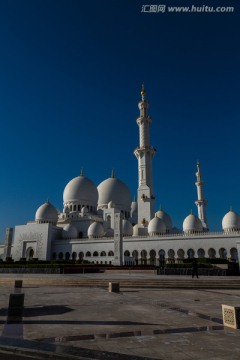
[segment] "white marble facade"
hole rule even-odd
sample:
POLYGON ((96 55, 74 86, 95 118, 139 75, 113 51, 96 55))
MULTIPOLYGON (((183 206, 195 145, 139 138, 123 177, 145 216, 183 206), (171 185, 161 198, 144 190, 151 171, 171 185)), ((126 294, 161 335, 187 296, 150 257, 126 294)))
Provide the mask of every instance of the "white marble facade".
POLYGON ((183 220, 183 229, 178 229, 173 226, 171 218, 162 208, 155 213, 154 206, 155 199, 152 178, 152 159, 157 150, 150 144, 150 129, 151 119, 148 113, 149 105, 146 99, 146 92, 143 85, 141 93, 141 99, 138 105, 140 113, 137 122, 139 130, 139 145, 134 151, 138 164, 138 199, 132 200, 131 194, 126 184, 116 178, 113 171, 110 177, 102 182, 97 186, 81 172, 81 174, 68 182, 63 193, 63 210, 59 211, 48 201, 39 207, 36 212, 34 221, 15 227, 13 236, 11 230, 7 228, 5 245, 0 248, 0 257, 5 258, 11 255, 15 261, 21 258, 56 259, 83 259, 96 263, 121 264, 125 261, 141 264, 157 264, 160 257, 164 254, 165 258, 170 260, 197 257, 209 257, 238 259, 237 242, 240 243, 240 216, 231 209, 222 220, 223 232, 211 233, 208 228, 206 207, 208 202, 204 197, 204 184, 199 162, 197 166, 196 178, 197 198, 196 203, 198 216, 191 213, 183 220), (120 225, 116 220, 120 215, 122 219, 120 225))

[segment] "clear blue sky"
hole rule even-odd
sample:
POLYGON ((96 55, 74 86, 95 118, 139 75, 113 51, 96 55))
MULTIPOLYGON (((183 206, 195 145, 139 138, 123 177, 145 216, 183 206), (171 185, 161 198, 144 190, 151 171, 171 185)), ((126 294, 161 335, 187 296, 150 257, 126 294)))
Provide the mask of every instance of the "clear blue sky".
MULTIPOLYGON (((138 128, 136 122, 141 83, 145 82, 152 120, 151 131, 151 142, 158 152, 153 161, 154 183, 157 209, 160 204, 171 215, 174 225, 180 227, 192 208, 197 214, 195 203, 196 197, 195 177, 196 163, 200 159, 205 185, 205 195, 209 202, 207 209, 210 230, 220 230, 222 218, 232 204, 234 210, 240 213, 240 144, 240 99, 239 95, 240 73, 240 10, 237 1, 209 1, 209 5, 235 6, 235 13, 186 13, 140 13, 144 0, 5 0, 0 2, 0 43, 1 47, 0 66, 1 171, 0 184, 0 242, 4 240, 5 227, 23 224, 33 219, 37 208, 48 198, 57 208, 62 209, 62 195, 65 185, 84 168, 84 174, 98 184, 109 176, 114 166, 116 176, 126 183, 134 197, 137 187, 137 161, 132 152, 138 144, 138 128)), ((163 0, 166 5, 202 5, 201 0, 189 1, 163 0)))

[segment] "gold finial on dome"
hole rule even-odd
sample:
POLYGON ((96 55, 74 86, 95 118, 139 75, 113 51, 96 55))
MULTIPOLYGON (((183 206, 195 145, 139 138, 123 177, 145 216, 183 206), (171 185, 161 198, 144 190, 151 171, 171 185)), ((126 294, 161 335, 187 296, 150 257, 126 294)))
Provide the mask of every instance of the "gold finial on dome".
POLYGON ((144 81, 142 84, 141 96, 142 94, 142 100, 144 100, 146 96, 146 92, 144 86, 144 81))
POLYGON ((111 178, 115 178, 114 168, 112 168, 111 178))
POLYGON ((198 159, 197 162, 197 168, 200 169, 200 163, 198 159))
POLYGON ((232 210, 232 206, 230 206, 230 212, 234 211, 232 210))
POLYGON ((191 208, 190 215, 193 215, 193 212, 191 208))
POLYGON ((80 176, 84 176, 83 169, 81 166, 80 176))

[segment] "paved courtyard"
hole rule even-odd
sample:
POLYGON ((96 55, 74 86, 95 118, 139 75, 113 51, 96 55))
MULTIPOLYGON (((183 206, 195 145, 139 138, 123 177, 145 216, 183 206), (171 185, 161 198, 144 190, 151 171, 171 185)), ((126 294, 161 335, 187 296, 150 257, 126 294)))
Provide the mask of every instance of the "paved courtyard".
MULTIPOLYGON (((49 286, 24 286, 24 279, 29 275, 11 275, 18 279, 23 279, 23 287, 20 291, 25 294, 25 304, 22 322, 15 324, 6 324, 7 310, 10 293, 14 293, 13 285, 0 285, 0 349, 8 351, 14 348, 20 354, 40 355, 45 351, 44 357, 72 359, 70 358, 91 359, 154 359, 175 360, 202 359, 215 360, 240 358, 240 331, 228 328, 224 328, 222 324, 221 304, 234 305, 240 304, 240 290, 205 289, 197 290, 122 288, 120 293, 110 293, 104 288, 49 286)), ((90 278, 98 276, 107 278, 106 274, 72 275, 83 276, 90 278)), ((131 277, 134 282, 134 275, 126 275, 131 277)), ((34 275, 38 277, 46 275, 34 275)))

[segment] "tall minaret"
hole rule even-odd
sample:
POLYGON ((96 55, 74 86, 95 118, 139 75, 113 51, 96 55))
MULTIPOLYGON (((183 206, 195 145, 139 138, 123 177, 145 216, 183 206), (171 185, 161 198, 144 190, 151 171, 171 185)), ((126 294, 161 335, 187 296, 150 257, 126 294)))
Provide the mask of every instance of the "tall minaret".
POLYGON ((200 170, 200 164, 198 161, 197 166, 197 170, 196 174, 197 180, 195 184, 197 187, 197 191, 198 199, 195 203, 198 209, 198 216, 202 223, 204 231, 208 231, 207 219, 206 214, 206 206, 208 202, 208 201, 204 199, 204 190, 203 192, 204 183, 202 179, 202 174, 200 170))
MULTIPOLYGON (((149 103, 146 99, 146 92, 144 88, 144 84, 142 84, 142 89, 141 93, 142 99, 138 104, 138 107, 140 111, 140 115, 137 119, 137 123, 139 127, 139 139, 140 145, 133 151, 138 160, 138 225, 141 225, 141 227, 146 229, 149 222, 154 216, 154 198, 152 179, 152 159, 156 152, 156 149, 150 146, 150 140, 149 127, 151 122, 151 118, 148 114, 149 103)), ((144 234, 144 231, 141 232, 144 234)))

